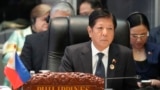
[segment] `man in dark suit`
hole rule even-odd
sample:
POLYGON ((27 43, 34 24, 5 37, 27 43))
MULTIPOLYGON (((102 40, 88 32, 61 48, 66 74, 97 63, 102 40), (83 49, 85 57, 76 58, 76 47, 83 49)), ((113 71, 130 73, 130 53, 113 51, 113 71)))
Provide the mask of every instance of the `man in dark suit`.
MULTIPOLYGON (((36 71, 34 72, 39 72, 39 70, 44 70, 48 69, 47 65, 48 63, 48 59, 47 61, 48 55, 48 39, 49 31, 46 31, 38 33, 31 35, 27 36, 25 41, 24 46, 22 50, 22 52, 20 56, 21 59, 24 64, 29 71, 32 70, 36 71)), ((68 16, 75 15, 75 13, 72 6, 67 2, 61 2, 52 7, 50 14, 50 18, 52 19, 56 17, 64 17, 68 16)))
POLYGON ((136 80, 136 79, 109 79, 110 78, 127 77, 131 77, 136 76, 136 73, 133 59, 132 55, 132 51, 128 48, 123 46, 112 43, 112 42, 114 38, 114 34, 116 26, 116 20, 114 16, 108 11, 100 10, 94 10, 89 17, 89 25, 87 28, 89 36, 92 40, 87 42, 66 47, 64 55, 62 58, 62 60, 61 64, 59 68, 59 71, 64 72, 79 72, 90 73, 101 77, 97 72, 105 73, 104 74, 103 78, 107 77, 106 80, 108 77, 107 84, 107 88, 112 88, 115 90, 132 90, 136 88, 137 87, 136 80), (97 53, 101 53, 104 55, 101 62, 101 66, 104 70, 102 72, 102 68, 98 71, 99 62, 97 53))

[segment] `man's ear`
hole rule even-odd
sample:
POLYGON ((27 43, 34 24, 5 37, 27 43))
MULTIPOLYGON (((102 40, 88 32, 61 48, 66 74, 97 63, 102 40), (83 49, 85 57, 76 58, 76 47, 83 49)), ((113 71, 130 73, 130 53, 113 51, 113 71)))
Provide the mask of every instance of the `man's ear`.
POLYGON ((89 26, 88 25, 87 29, 89 37, 91 38, 92 30, 93 29, 89 26))

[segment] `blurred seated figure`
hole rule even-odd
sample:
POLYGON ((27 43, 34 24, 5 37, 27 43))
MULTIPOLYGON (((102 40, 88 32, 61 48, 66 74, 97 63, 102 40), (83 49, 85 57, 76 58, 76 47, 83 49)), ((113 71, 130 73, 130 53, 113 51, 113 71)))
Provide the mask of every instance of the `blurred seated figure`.
MULTIPOLYGON (((13 58, 12 54, 16 52, 15 51, 20 55, 22 50, 23 44, 24 46, 25 38, 26 36, 33 33, 37 33, 39 32, 46 31, 48 28, 48 24, 46 20, 48 17, 51 7, 49 5, 45 4, 40 4, 36 6, 35 6, 32 11, 30 16, 31 18, 31 25, 23 30, 15 30, 11 35, 8 40, 4 43, 3 50, 3 56, 2 61, 4 65, 6 65, 9 59, 13 58)), ((9 85, 8 82, 4 82, 4 85, 9 85)))
MULTIPOLYGON (((36 72, 36 73, 40 71, 38 70, 48 70, 48 69, 52 71, 59 71, 57 70, 58 66, 54 67, 55 68, 50 68, 50 67, 53 62, 49 60, 48 59, 48 39, 49 31, 50 30, 39 33, 31 35, 28 35, 26 38, 23 49, 22 48, 22 52, 20 56, 22 61, 26 67, 29 71, 32 70, 36 72)), ((53 19, 59 17, 65 17, 75 15, 75 14, 74 10, 70 3, 63 1, 58 3, 53 6, 50 12, 50 19, 53 19)), ((60 22, 59 24, 61 24, 60 22)))
POLYGON ((43 90, 45 89, 39 89, 42 88, 49 88, 47 89, 44 90, 48 90, 104 90, 104 79, 98 77, 91 74, 86 73, 74 72, 67 72, 63 73, 59 72, 48 72, 44 73, 38 73, 34 74, 30 80, 25 84, 24 83, 23 90, 43 90))
POLYGON ((79 8, 79 15, 84 15, 89 16, 91 12, 97 9, 102 9, 102 6, 100 0, 83 0, 80 5, 79 8))
POLYGON ((156 44, 153 43, 149 41, 147 41, 149 35, 150 29, 150 27, 149 22, 147 18, 143 13, 135 12, 128 16, 127 21, 129 22, 130 28, 130 44, 132 49, 134 61, 135 61, 136 69, 137 74, 141 77, 139 82, 138 83, 139 87, 145 88, 146 87, 151 87, 155 89, 153 90, 158 90, 158 88, 160 89, 160 55, 160 47, 156 44), (146 83, 141 80, 148 80, 148 83, 150 84, 143 84, 146 83))
POLYGON ((152 42, 160 45, 160 26, 154 28, 152 28, 150 32, 149 41, 151 41, 152 42))

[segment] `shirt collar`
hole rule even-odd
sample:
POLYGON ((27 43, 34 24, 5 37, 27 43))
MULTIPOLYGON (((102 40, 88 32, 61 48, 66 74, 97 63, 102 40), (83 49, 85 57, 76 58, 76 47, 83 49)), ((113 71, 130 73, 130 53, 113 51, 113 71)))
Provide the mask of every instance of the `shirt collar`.
POLYGON ((96 55, 97 55, 97 53, 101 52, 106 56, 108 56, 109 48, 110 47, 105 48, 103 51, 99 51, 94 45, 92 41, 91 43, 92 55, 92 57, 96 55))

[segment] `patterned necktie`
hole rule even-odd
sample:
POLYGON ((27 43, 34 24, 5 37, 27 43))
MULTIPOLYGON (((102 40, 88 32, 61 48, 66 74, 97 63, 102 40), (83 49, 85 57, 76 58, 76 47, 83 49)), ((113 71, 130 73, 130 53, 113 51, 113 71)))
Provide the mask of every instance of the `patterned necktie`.
POLYGON ((102 59, 104 55, 103 53, 99 53, 97 54, 98 56, 98 61, 95 74, 96 75, 102 78, 105 78, 105 70, 104 65, 102 61, 102 59))

